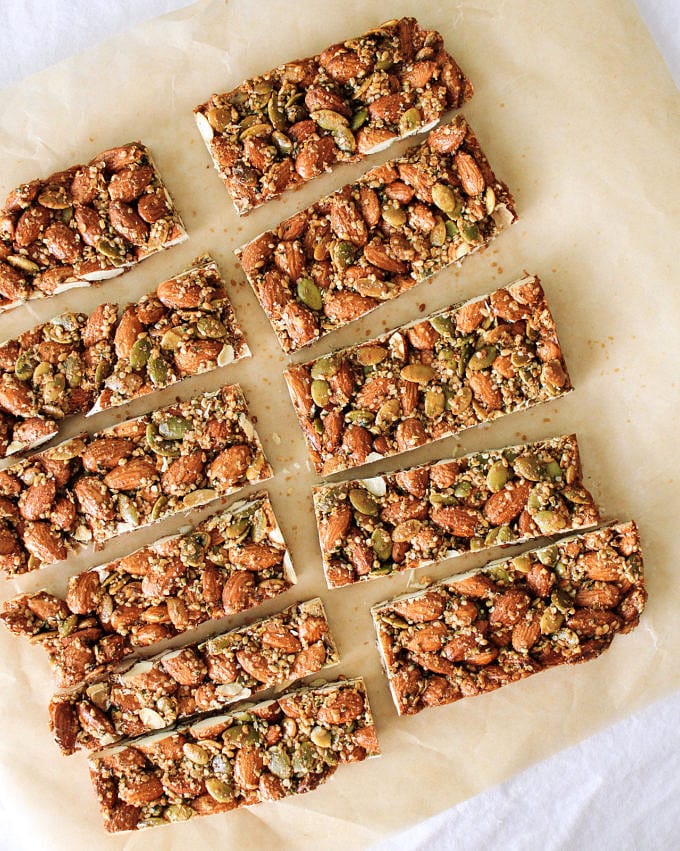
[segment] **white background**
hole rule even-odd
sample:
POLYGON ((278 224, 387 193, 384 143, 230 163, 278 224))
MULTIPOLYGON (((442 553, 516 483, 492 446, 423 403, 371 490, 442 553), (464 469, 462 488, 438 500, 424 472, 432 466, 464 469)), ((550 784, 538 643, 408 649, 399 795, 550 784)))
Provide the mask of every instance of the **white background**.
MULTIPOLYGON (((500 785, 378 846, 379 851, 399 849, 478 849, 494 847, 505 849, 623 849, 680 849, 680 693, 675 694, 500 785)), ((190 4, 178 0, 3 0, 0 10, 0 89, 149 18, 190 4)), ((680 86, 680 2, 676 0, 638 0, 639 9, 667 62, 676 83, 680 86)), ((29 823, 20 838, 1 831, 0 848, 33 850, 29 823)))

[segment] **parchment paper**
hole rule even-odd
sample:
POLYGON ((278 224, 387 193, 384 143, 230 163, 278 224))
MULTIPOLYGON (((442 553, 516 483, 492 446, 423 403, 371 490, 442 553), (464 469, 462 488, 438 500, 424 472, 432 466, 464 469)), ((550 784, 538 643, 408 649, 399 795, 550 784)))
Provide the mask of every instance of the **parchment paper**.
MULTIPOLYGON (((77 290, 0 318, 1 340, 65 309, 91 309, 101 301, 134 299, 208 250, 220 261, 255 357, 86 422, 91 429, 224 382, 242 381, 276 476, 269 488, 298 573, 297 589, 257 610, 258 616, 315 594, 323 596, 343 659, 339 672, 366 677, 384 756, 339 770, 330 782, 307 796, 128 836, 105 836, 82 754, 64 760, 48 735, 45 709, 53 687, 43 651, 0 631, 0 793, 6 818, 26 832, 27 847, 129 849, 206 847, 358 848, 453 805, 680 686, 680 639, 675 628, 678 581, 677 554, 679 302, 676 265, 680 180, 677 152, 680 124, 678 94, 631 2, 586 0, 568 4, 530 2, 383 2, 284 0, 259 3, 201 3, 146 25, 0 93, 0 195, 23 181, 86 159, 105 147, 138 138, 149 144, 191 233, 189 242, 144 262, 138 269, 91 292, 77 290), (475 84, 476 95, 465 111, 494 167, 515 193, 521 219, 489 250, 468 260, 460 272, 447 271, 299 356, 298 360, 364 338, 426 311, 490 290, 529 271, 541 275, 553 309, 576 391, 570 397, 411 453, 406 464, 577 430, 587 479, 607 518, 637 519, 643 536, 650 600, 640 627, 594 663, 551 671, 485 696, 398 720, 378 663, 369 613, 370 604, 403 592, 414 579, 403 575, 330 592, 324 588, 309 487, 314 482, 281 376, 286 360, 233 258, 233 248, 369 167, 365 164, 337 171, 239 221, 193 124, 191 108, 212 93, 291 58, 306 56, 388 18, 411 14, 443 32, 448 46, 475 84)), ((44 586, 62 591, 68 576, 178 529, 186 520, 178 518, 46 570, 1 587, 3 597, 44 586)), ((495 552, 463 558, 418 573, 436 579, 499 555, 495 552)), ((370 160, 370 166, 402 151, 399 145, 370 160)), ((75 434, 85 422, 77 419, 62 434, 75 434)), ((404 465, 404 457, 384 463, 385 470, 404 465)))

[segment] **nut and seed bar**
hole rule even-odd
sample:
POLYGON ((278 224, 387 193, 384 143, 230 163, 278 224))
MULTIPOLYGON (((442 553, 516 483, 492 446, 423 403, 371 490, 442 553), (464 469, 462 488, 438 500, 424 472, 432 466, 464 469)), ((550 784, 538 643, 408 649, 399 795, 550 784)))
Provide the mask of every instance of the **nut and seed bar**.
POLYGON ((358 161, 398 139, 433 127, 448 109, 457 108, 472 96, 472 85, 445 49, 439 32, 423 30, 413 17, 383 24, 357 38, 327 48, 320 55, 282 65, 223 94, 216 94, 194 111, 198 127, 239 214, 245 214, 289 188, 306 182, 339 163, 358 161))
POLYGON ((67 558, 69 553, 91 543, 99 544, 125 532, 142 527, 186 509, 194 508, 273 475, 248 414, 245 397, 237 384, 156 410, 90 435, 86 433, 31 456, 1 471, 0 571, 6 576, 24 573, 67 558))
POLYGON ((0 454, 9 455, 38 445, 57 435, 62 420, 71 415, 98 412, 170 385, 188 376, 206 372, 250 355, 216 265, 209 257, 201 257, 195 267, 160 284, 157 289, 120 311, 118 305, 110 303, 101 304, 89 315, 82 313, 65 313, 0 345, 0 454))
POLYGON ((89 760, 91 775, 108 832, 135 830, 217 813, 314 790, 332 775, 339 764, 355 762, 379 755, 379 746, 363 679, 357 678, 314 688, 307 688, 227 714, 204 719, 164 734, 158 734, 106 749, 92 755, 89 760))
POLYGON ((186 231, 146 147, 139 141, 102 152, 86 165, 78 165, 19 186, 10 193, 0 214, 0 311, 8 310, 25 301, 44 297, 119 275, 144 259, 187 238, 186 231))
POLYGON ((524 542, 545 535, 586 528, 599 523, 599 512, 590 493, 584 488, 577 440, 574 434, 535 443, 478 452, 456 458, 367 479, 314 487, 314 503, 327 584, 332 588, 422 566, 454 556, 491 547, 524 542))
POLYGON ((224 511, 210 517, 186 533, 168 537, 118 560, 86 571, 71 578, 65 600, 43 591, 10 599, 0 607, 0 619, 14 634, 27 636, 44 647, 54 669, 58 688, 69 688, 102 675, 140 648, 186 632, 202 623, 245 611, 289 590, 296 582, 291 561, 268 496, 264 493, 235 503, 224 511))
POLYGON ((326 475, 400 453, 462 431, 476 425, 566 394, 572 389, 547 301, 537 277, 527 277, 495 292, 452 307, 368 341, 291 368, 284 374, 315 470, 326 475))
POLYGON ((77 691, 55 695, 50 704, 50 725, 56 741, 63 753, 70 754, 79 749, 101 748, 123 739, 166 728, 193 715, 220 710, 229 704, 260 694, 273 686, 281 686, 339 662, 321 599, 316 598, 292 606, 272 616, 201 642, 163 653, 149 660, 131 660, 104 679, 95 681, 77 691))
POLYGON ((431 131, 425 143, 413 148, 402 157, 377 167, 355 182, 326 197, 237 250, 242 267, 274 329, 282 348, 287 352, 301 348, 373 310, 385 301, 391 300, 428 277, 488 244, 495 236, 517 218, 508 188, 496 178, 469 125, 461 115, 451 123, 431 131))
POLYGON ((510 559, 494 562, 480 569, 446 579, 418 592, 372 607, 379 649, 399 715, 415 714, 426 707, 441 705, 493 690, 553 666, 588 661, 606 650, 617 633, 627 633, 637 626, 646 598, 640 542, 636 525, 632 521, 563 539, 545 548, 529 551, 510 559))

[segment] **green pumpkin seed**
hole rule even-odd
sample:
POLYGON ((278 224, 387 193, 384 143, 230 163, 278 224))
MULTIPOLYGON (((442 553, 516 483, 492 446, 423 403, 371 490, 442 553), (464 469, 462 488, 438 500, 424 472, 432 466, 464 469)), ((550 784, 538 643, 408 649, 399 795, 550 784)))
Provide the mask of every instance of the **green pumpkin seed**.
POLYGON ((508 480, 509 474, 508 468, 504 462, 499 460, 492 464, 488 471, 486 479, 489 490, 493 493, 495 493, 503 489, 508 480))
POLYGON ((542 635, 547 635, 553 633, 561 627, 564 621, 564 615, 550 606, 544 610, 540 620, 540 627, 542 635))
POLYGON ((293 148, 293 144, 289 137, 278 130, 275 130, 272 134, 272 140, 279 153, 285 156, 289 156, 292 152, 293 148))
POLYGON ((195 743, 191 742, 188 742, 183 745, 183 753, 190 761, 198 765, 206 765, 210 762, 210 757, 206 749, 195 743))
POLYGON ((60 374, 56 374, 53 378, 46 380, 42 387, 42 395, 45 402, 49 404, 54 403, 62 398, 66 385, 66 380, 64 376, 60 374))
POLYGON ((537 482, 542 480, 545 475, 545 465, 535 454, 528 454, 517 457, 514 462, 513 467, 516 474, 527 480, 537 482))
POLYGON ((225 537, 231 540, 235 539, 241 536, 250 529, 250 521, 248 518, 244 518, 230 524, 223 529, 225 537))
POLYGON ((551 602, 560 612, 567 612, 575 607, 572 599, 568 592, 563 589, 557 589, 551 593, 551 602))
POLYGON ((369 493, 364 488, 354 488, 349 491, 349 500, 354 509, 364 515, 371 516, 377 515, 379 510, 379 506, 369 493))
POLYGON ((589 493, 583 488, 571 486, 566 486, 562 491, 563 497, 573 504, 588 504, 590 501, 589 493))
POLYGON ((216 498, 218 494, 214 489, 206 488, 193 491, 185 496, 182 501, 183 508, 190 508, 204 504, 216 498))
MULTIPOLYGON (((457 374, 459 378, 462 378, 465 374, 468 362, 474 352, 474 348, 472 342, 469 338, 466 338, 461 341, 459 345, 459 358, 457 366, 457 374)), ((458 346, 458 341, 455 342, 458 346)))
POLYGON ((125 250, 111 240, 103 237, 97 241, 96 250, 110 261, 115 266, 121 266, 125 261, 125 250))
POLYGON ((311 375, 313 379, 320 378, 329 378, 336 374, 338 370, 338 365, 336 359, 331 356, 327 357, 321 358, 314 363, 311 369, 311 375))
POLYGON ((178 457, 180 453, 180 449, 175 442, 162 439, 159 434, 155 423, 149 423, 146 428, 146 440, 149 447, 153 452, 164 457, 178 457))
POLYGON ((427 391, 425 395, 424 406, 425 415, 429 418, 434 418, 438 416, 444 411, 446 403, 446 398, 444 392, 440 389, 433 389, 427 391))
POLYGON ((484 198, 485 202, 485 207, 487 215, 491 215, 495 209, 496 203, 496 198, 494 190, 489 186, 486 190, 484 198))
POLYGON ((331 133, 337 147, 344 152, 352 153, 357 149, 356 140, 352 132, 348 126, 340 126, 331 133))
POLYGON ((273 129, 272 125, 268 123, 254 123, 247 127, 240 133, 239 138, 242 141, 250 137, 268 137, 271 133, 273 129))
POLYGON ((213 799, 221 803, 226 803, 232 801, 234 796, 232 785, 223 780, 216 777, 208 777, 205 782, 206 790, 213 799))
POLYGON ((457 200, 456 195, 452 188, 442 183, 435 183, 431 191, 433 201, 437 207, 446 213, 453 212, 457 206, 457 200))
POLYGON ((253 542, 258 543, 265 539, 267 536, 268 523, 266 515, 263 511, 257 511, 252 518, 251 537, 253 542))
POLYGON ((130 365, 133 370, 140 370, 145 368, 149 359, 153 346, 151 339, 147 336, 142 336, 137 339, 130 352, 130 365))
POLYGON ((227 331, 226 326, 219 320, 213 317, 203 317, 198 321, 196 326, 199 336, 208 339, 220 339, 227 335, 227 331))
POLYGON ((468 410, 472 402, 473 395, 471 389, 468 387, 463 387, 454 395, 447 399, 447 407, 454 413, 461 414, 468 410))
POLYGON ((310 736, 311 741, 319 748, 326 749, 330 747, 331 743, 331 732, 326 728, 319 726, 315 726, 312 730, 310 736))
POLYGON ((382 209, 382 213, 383 219, 391 226, 395 228, 399 228, 403 226, 407 219, 407 214, 405 210, 398 206, 388 206, 382 209))
POLYGON ((467 364, 467 369, 474 371, 485 369, 492 365, 498 355, 497 349, 491 345, 487 345, 472 354, 467 364))
POLYGON ((174 440, 181 440, 187 432, 191 430, 192 426, 191 421, 185 418, 177 416, 168 416, 158 424, 158 432, 162 437, 174 440))
POLYGON ((195 815, 195 811, 189 806, 181 804, 173 804, 165 809, 164 814, 167 821, 174 822, 188 820, 195 815))
POLYGON ((168 379, 168 367, 162 357, 158 356, 154 356, 149 359, 147 366, 147 371, 150 378, 154 385, 158 387, 167 385, 168 379))
POLYGON ((526 353, 522 352, 513 352, 511 356, 511 362, 513 366, 518 367, 523 367, 530 363, 532 359, 530 355, 526 353))
MULTIPOLYGON (((431 318, 430 323, 435 330, 440 334, 444 336, 451 337, 455 335, 455 321, 450 314, 442 314, 431 318)), ((448 351, 453 351, 449 349, 448 351)))
POLYGON ((40 270, 39 265, 23 255, 9 255, 6 259, 11 266, 29 274, 37 274, 40 270))
POLYGON ((391 556, 392 548, 392 540, 389 534, 385 529, 377 528, 374 531, 371 537, 371 544, 376 555, 381 562, 388 560, 391 556))
POLYGON ((164 332, 160 344, 162 349, 173 351, 178 348, 183 339, 177 332, 175 329, 164 332))
POLYGON ((368 109, 363 107, 362 107, 353 114, 349 125, 352 131, 358 130, 366 121, 368 117, 368 109))
POLYGON ((381 620, 394 628, 400 630, 406 629, 410 626, 406 621, 393 614, 385 614, 380 617, 381 620))
POLYGON ((15 374, 18 379, 22 381, 28 381, 32 379, 38 361, 35 359, 30 351, 23 351, 17 359, 15 365, 15 374))
POLYGON ((268 102, 267 111, 270 122, 277 131, 284 131, 288 127, 285 113, 279 107, 277 94, 273 94, 268 102))
POLYGON ((400 374, 401 378, 407 381, 420 384, 424 384, 431 380, 435 375, 434 371, 429 365, 420 363, 406 365, 401 369, 400 374))
POLYGON ((64 364, 64 373, 69 387, 78 387, 81 385, 83 377, 83 372, 82 363, 79 356, 74 351, 68 355, 64 364))
POLYGON ((357 409, 353 409, 346 414, 346 418, 352 423, 366 427, 371 425, 374 420, 374 416, 372 412, 365 410, 357 409))
POLYGON ((449 220, 445 223, 446 233, 448 238, 451 239, 455 238, 459 233, 457 225, 454 221, 449 220))
POLYGON ((121 516, 125 522, 135 526, 139 524, 139 513, 133 500, 128 496, 124 494, 119 494, 117 500, 118 509, 121 516))
POLYGON ((445 244, 447 235, 446 225, 442 219, 439 219, 431 231, 429 239, 432 246, 439 247, 445 244))
POLYGON ((306 306, 315 311, 320 311, 323 306, 323 302, 320 290, 311 278, 303 277, 298 280, 297 289, 297 293, 299 300, 303 302, 306 306))
POLYGON ((182 561, 189 566, 196 567, 203 565, 205 554, 205 547, 209 545, 211 539, 198 533, 197 535, 187 535, 181 539, 179 547, 182 561))
POLYGON ((520 555, 513 558, 511 563, 516 571, 522 574, 527 574, 531 570, 532 564, 531 558, 527 555, 523 554, 525 555, 520 555))
POLYGON ((58 625, 58 634, 62 637, 66 637, 72 633, 76 627, 78 622, 78 616, 74 614, 70 616, 63 621, 58 625))
POLYGON ((51 364, 44 362, 38 364, 33 373, 33 383, 37 386, 39 386, 51 378, 53 374, 53 369, 51 364))
POLYGON ((150 517, 152 521, 158 520, 162 515, 167 504, 168 500, 166 496, 159 496, 154 505, 150 517))
POLYGON ((533 519, 538 527, 542 534, 551 534, 559 531, 564 528, 566 524, 565 520, 561 515, 554 511, 548 510, 541 510, 534 515, 533 519))
POLYGON ((460 499, 467 497, 470 493, 472 489, 472 485, 470 481, 464 480, 456 484, 453 491, 454 496, 460 499))
POLYGON ((378 427, 383 428, 390 425, 392 423, 398 418, 401 412, 400 400, 393 398, 386 401, 379 409, 376 415, 375 422, 378 427))
POLYGON ((323 129, 329 131, 334 131, 341 127, 348 127, 349 124, 348 119, 339 113, 329 109, 321 109, 310 113, 310 117, 323 129))
POLYGON ((286 751, 281 747, 273 747, 268 751, 267 758, 269 771, 276 776, 282 779, 287 779, 292 774, 292 767, 290 759, 286 751))
POLYGON ((295 774, 305 774, 312 770, 316 767, 318 760, 318 753, 312 742, 303 741, 294 755, 292 761, 292 767, 295 774))
POLYGON ((330 398, 330 387, 327 381, 323 379, 316 379, 312 382, 311 389, 311 395, 313 400, 316 405, 322 408, 326 407, 328 405, 330 398))
POLYGON ((398 543, 408 542, 415 536, 422 526, 422 521, 415 519, 410 519, 399 524, 392 530, 392 540, 398 543))
POLYGON ((399 121, 399 134, 402 136, 413 132, 420 126, 421 120, 421 115, 418 109, 413 107, 404 112, 399 121))
POLYGON ((559 463, 553 460, 546 465, 545 472, 548 478, 555 480, 561 478, 563 474, 559 463))
POLYGON ((387 56, 380 59, 376 62, 374 66, 375 70, 379 71, 388 70, 393 66, 394 62, 393 58, 391 56, 387 56))
POLYGON ((362 366, 373 366, 379 364, 387 357, 388 351, 383 346, 371 345, 370 344, 360 347, 357 353, 357 359, 362 366))
POLYGON ((356 256, 356 248, 350 243, 343 240, 338 240, 333 242, 330 249, 331 259, 334 265, 340 270, 344 270, 353 264, 356 256))
POLYGON ((459 219, 458 226, 462 237, 467 244, 472 244, 478 241, 480 236, 478 226, 461 219, 459 219))
POLYGON ((42 192, 38 198, 41 205, 49 209, 60 210, 70 206, 70 202, 64 187, 49 187, 42 192))

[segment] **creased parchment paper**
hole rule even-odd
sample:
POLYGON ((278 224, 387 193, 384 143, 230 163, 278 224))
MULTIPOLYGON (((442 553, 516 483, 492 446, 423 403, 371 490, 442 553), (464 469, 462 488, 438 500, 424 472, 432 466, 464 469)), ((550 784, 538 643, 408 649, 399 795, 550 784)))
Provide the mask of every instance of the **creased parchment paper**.
MULTIPOLYGON (((5 819, 30 847, 119 849, 252 848, 358 848, 453 805, 680 686, 680 639, 677 632, 678 368, 680 364, 677 255, 680 115, 678 94, 631 2, 584 0, 569 4, 518 2, 357 2, 353 0, 248 2, 198 4, 149 24, 0 93, 0 195, 26 180, 87 159, 103 148, 140 137, 150 146, 188 227, 190 241, 144 263, 134 271, 93 291, 77 290, 1 317, 1 340, 65 309, 91 309, 102 301, 134 299, 208 249, 221 264, 255 357, 128 406, 126 416, 225 382, 242 381, 275 474, 270 489, 300 580, 295 590, 257 610, 258 616, 315 594, 323 596, 343 659, 339 672, 366 677, 384 756, 339 770, 329 783, 300 798, 125 836, 105 836, 82 754, 63 759, 48 734, 46 719, 51 680, 44 651, 0 630, 0 795, 5 819), (379 666, 369 614, 370 604, 405 591, 410 577, 400 576, 329 592, 324 588, 309 486, 314 482, 281 376, 286 360, 234 260, 233 248, 366 169, 368 164, 337 171, 239 221, 193 124, 191 107, 244 78, 406 13, 443 32, 449 48, 475 83, 476 96, 464 110, 493 166, 515 194, 521 219, 492 248, 428 282, 301 355, 306 358, 515 279, 526 269, 543 277, 577 391, 567 398, 409 454, 406 464, 577 430, 587 481, 607 517, 638 520, 645 550, 650 600, 640 627, 598 660, 573 669, 556 669, 483 697, 398 720, 379 666)), ((180 517, 49 569, 2 586, 2 596, 41 587, 62 591, 67 577, 181 527, 186 519, 180 517)), ((489 556, 475 555, 419 572, 435 578, 480 564, 489 556)), ((120 410, 88 420, 88 427, 102 427, 123 416, 120 410)), ((403 150, 402 144, 369 161, 372 165, 403 150)), ((84 427, 82 420, 70 422, 64 437, 84 427)), ((392 459, 384 468, 404 466, 404 459, 392 459)), ((244 616, 220 625, 239 625, 244 616)))

